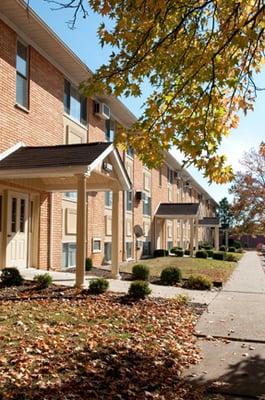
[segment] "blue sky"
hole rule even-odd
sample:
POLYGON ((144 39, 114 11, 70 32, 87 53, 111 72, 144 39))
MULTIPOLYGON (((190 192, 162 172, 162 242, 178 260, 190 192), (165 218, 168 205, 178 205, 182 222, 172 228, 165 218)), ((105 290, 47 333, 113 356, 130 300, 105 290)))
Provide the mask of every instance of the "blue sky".
MULTIPOLYGON (((30 5, 38 14, 60 37, 77 55, 81 60, 85 62, 92 71, 105 62, 106 62, 110 53, 110 49, 102 49, 98 42, 96 34, 99 24, 103 19, 90 12, 88 18, 84 19, 80 16, 74 30, 69 29, 66 22, 72 18, 73 12, 70 10, 51 10, 55 5, 49 4, 43 0, 30 0, 30 5)), ((239 127, 233 131, 229 137, 224 139, 219 152, 226 154, 229 162, 233 167, 235 171, 239 169, 239 161, 245 151, 247 151, 252 147, 257 147, 262 140, 265 140, 265 126, 264 122, 265 112, 265 91, 260 91, 255 106, 254 112, 250 113, 245 117, 242 117, 239 127)), ((203 175, 191 166, 189 170, 202 186, 218 201, 225 196, 229 197, 228 192, 229 185, 218 185, 214 184, 208 185, 207 181, 201 176, 203 175)), ((128 99, 121 99, 136 116, 140 116, 143 98, 132 98, 128 99)), ((265 70, 257 77, 257 85, 260 87, 265 87, 265 70)), ((150 89, 147 85, 143 88, 146 94, 150 89)))

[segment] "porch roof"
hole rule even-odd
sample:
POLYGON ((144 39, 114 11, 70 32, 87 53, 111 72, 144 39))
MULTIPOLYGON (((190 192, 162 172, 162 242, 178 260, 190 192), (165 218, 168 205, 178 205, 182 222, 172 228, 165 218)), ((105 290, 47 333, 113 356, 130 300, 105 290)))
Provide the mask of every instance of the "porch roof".
POLYGON ((188 218, 195 218, 199 216, 199 203, 160 203, 156 213, 156 217, 161 218, 175 219, 188 218))
POLYGON ((87 176, 87 191, 108 190, 131 190, 131 182, 118 151, 112 143, 106 142, 95 142, 93 143, 33 147, 18 143, 11 148, 0 154, 0 180, 7 180, 45 191, 69 191, 76 190, 76 175, 83 174, 87 176), (103 162, 105 161, 113 167, 112 169, 104 168, 103 162))
POLYGON ((220 222, 218 217, 204 217, 203 219, 199 220, 199 225, 211 227, 220 226, 220 222))

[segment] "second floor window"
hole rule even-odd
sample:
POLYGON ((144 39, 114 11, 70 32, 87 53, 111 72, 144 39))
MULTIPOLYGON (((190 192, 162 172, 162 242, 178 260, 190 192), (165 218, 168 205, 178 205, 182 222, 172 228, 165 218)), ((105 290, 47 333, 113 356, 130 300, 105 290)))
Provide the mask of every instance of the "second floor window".
POLYGON ((132 147, 130 146, 129 145, 126 151, 126 154, 131 158, 135 157, 134 156, 134 151, 132 147))
POLYGON ((172 169, 168 168, 168 182, 169 184, 173 184, 174 177, 174 173, 172 169))
POLYGON ((115 133, 115 125, 114 121, 109 119, 105 121, 105 140, 108 142, 112 142, 114 141, 115 133))
POLYGON ((86 125, 87 121, 87 100, 84 96, 80 95, 79 91, 75 88, 73 87, 69 81, 65 80, 64 87, 64 109, 65 113, 81 124, 86 125))
POLYGON ((105 191, 105 206, 107 207, 111 207, 112 205, 112 193, 111 191, 107 191, 106 193, 105 191))
POLYGON ((127 191, 126 194, 126 211, 132 211, 133 201, 133 192, 131 191, 127 191))
POLYGON ((151 216, 151 197, 150 197, 145 193, 144 192, 143 205, 143 215, 150 216, 151 216))
POLYGON ((16 103, 26 108, 28 108, 28 48, 20 42, 18 40, 17 44, 16 65, 16 103))

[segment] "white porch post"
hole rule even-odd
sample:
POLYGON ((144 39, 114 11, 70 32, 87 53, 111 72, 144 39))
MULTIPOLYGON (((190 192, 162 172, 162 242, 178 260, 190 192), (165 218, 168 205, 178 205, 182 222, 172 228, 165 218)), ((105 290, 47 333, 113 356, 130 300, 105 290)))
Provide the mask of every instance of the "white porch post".
POLYGON ((179 245, 183 248, 181 249, 184 249, 184 234, 183 230, 184 230, 183 224, 183 220, 180 220, 180 238, 181 236, 180 241, 181 244, 179 245))
POLYGON ((215 226, 214 231, 214 244, 215 250, 217 250, 218 252, 219 248, 219 226, 215 226))
POLYGON ((119 213, 119 192, 117 191, 113 191, 112 204, 112 253, 111 268, 111 272, 112 278, 117 279, 121 278, 120 277, 119 270, 119 252, 120 248, 119 231, 120 225, 119 227, 120 222, 119 213))
POLYGON ((198 223, 198 219, 196 219, 195 226, 195 250, 198 251, 198 229, 199 231, 198 223))
POLYGON ((192 217, 190 220, 190 254, 191 258, 193 255, 194 249, 193 251, 194 243, 194 221, 192 217))
POLYGON ((77 233, 76 246, 77 244, 76 251, 76 280, 75 287, 81 288, 85 286, 85 270, 86 248, 86 203, 86 175, 81 174, 77 176, 77 227, 76 231, 77 233))

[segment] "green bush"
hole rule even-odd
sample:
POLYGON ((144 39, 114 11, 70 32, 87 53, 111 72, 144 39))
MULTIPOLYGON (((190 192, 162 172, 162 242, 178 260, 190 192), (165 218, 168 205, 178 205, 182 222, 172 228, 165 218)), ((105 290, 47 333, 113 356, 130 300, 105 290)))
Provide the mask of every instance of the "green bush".
POLYGON ((43 274, 39 274, 34 276, 34 281, 36 281, 38 285, 39 288, 42 289, 48 288, 52 283, 52 277, 48 274, 50 273, 45 273, 43 274))
POLYGON ((223 245, 219 247, 219 250, 223 252, 227 251, 226 250, 226 246, 223 245))
POLYGON ((171 250, 171 254, 172 252, 175 256, 179 257, 183 257, 184 253, 185 252, 181 249, 177 248, 172 248, 171 250))
POLYGON ((102 278, 94 278, 96 279, 91 279, 89 283, 89 289, 92 294, 101 294, 107 291, 109 287, 109 283, 106 279, 102 278))
POLYGON ((9 267, 10 268, 5 268, 2 270, 1 279, 2 282, 4 286, 17 286, 22 285, 23 281, 23 279, 18 269, 9 267))
POLYGON ((234 247, 237 249, 241 249, 242 247, 241 242, 237 240, 234 240, 233 244, 233 248, 234 247))
POLYGON ((225 260, 225 254, 226 256, 225 252, 221 252, 222 251, 218 252, 214 252, 213 255, 213 259, 218 260, 225 260))
POLYGON ((91 258, 86 258, 85 266, 85 270, 88 271, 90 271, 92 268, 93 267, 92 260, 91 258))
POLYGON ((212 250, 206 250, 208 257, 212 258, 213 256, 214 251, 212 250))
POLYGON ((150 272, 149 267, 143 264, 136 264, 138 265, 134 265, 132 269, 132 276, 133 280, 140 280, 147 281, 149 278, 150 272))
POLYGON ((154 252, 154 257, 164 257, 169 255, 169 254, 168 250, 164 249, 156 249, 154 252))
POLYGON ((229 252, 234 253, 236 252, 236 248, 234 247, 229 247, 228 250, 229 252))
POLYGON ((212 286, 212 285, 211 281, 207 278, 203 276, 197 275, 199 276, 190 276, 184 283, 183 287, 194 290, 210 290, 212 286))
POLYGON ((182 278, 182 274, 180 269, 176 267, 168 267, 164 269, 163 269, 161 273, 160 278, 163 284, 169 285, 173 285, 180 282, 182 278))
POLYGON ((236 248, 236 253, 238 253, 242 254, 243 253, 243 249, 242 248, 238 248, 237 250, 236 248))
POLYGON ((144 281, 135 281, 131 283, 128 293, 130 297, 137 300, 139 299, 143 299, 150 294, 151 294, 151 290, 149 286, 148 282, 144 281))
POLYGON ((184 252, 185 255, 190 255, 190 250, 188 249, 187 248, 184 252))
POLYGON ((238 261, 238 257, 237 259, 236 255, 232 254, 226 254, 225 257, 225 261, 236 262, 238 261))
POLYGON ((202 250, 198 250, 196 253, 196 258, 201 258, 206 259, 208 255, 206 251, 202 250))

